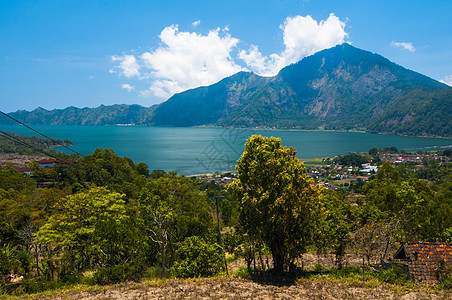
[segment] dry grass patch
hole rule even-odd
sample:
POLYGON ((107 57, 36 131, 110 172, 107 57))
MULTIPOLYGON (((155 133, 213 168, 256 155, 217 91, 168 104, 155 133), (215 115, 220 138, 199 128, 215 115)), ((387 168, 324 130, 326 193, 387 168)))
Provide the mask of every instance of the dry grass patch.
POLYGON ((99 287, 78 286, 72 289, 58 292, 44 293, 38 295, 23 297, 18 299, 112 299, 398 299, 452 299, 452 293, 448 291, 436 291, 430 288, 418 285, 395 290, 391 285, 368 281, 334 279, 322 277, 296 280, 293 284, 271 284, 260 283, 247 279, 220 276, 212 278, 178 279, 163 279, 145 280, 139 283, 127 282, 120 285, 115 285, 99 287))

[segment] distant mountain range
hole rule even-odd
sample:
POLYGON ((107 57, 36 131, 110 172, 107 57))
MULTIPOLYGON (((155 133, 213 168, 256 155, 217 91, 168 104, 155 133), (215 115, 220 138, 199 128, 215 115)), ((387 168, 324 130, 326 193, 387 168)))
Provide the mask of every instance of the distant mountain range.
MULTIPOLYGON (((31 112, 19 111, 9 114, 20 121, 32 125, 106 125, 129 124, 152 126, 219 126, 254 127, 291 129, 360 130, 369 132, 424 136, 452 136, 452 88, 426 76, 404 68, 379 55, 356 48, 347 43, 319 52, 283 69, 275 77, 263 77, 249 72, 240 72, 209 86, 192 89, 175 95, 159 105, 144 107, 137 105, 118 105, 79 109, 74 107, 49 111, 39 108, 31 112)), ((1 118, 2 125, 10 122, 5 118, 1 118)))

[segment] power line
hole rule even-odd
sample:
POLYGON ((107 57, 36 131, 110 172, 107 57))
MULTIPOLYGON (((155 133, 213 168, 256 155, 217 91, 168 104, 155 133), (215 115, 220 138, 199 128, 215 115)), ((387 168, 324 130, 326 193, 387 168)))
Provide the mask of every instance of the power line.
POLYGON ((83 157, 85 156, 77 152, 66 146, 62 143, 41 133, 25 124, 16 119, 1 111, 0 112, 0 113, 18 123, 35 132, 42 136, 67 149, 83 157))
POLYGON ((47 156, 57 159, 59 158, 46 152, 34 146, 16 138, 13 136, 5 132, 1 131, 0 132, 5 138, 6 138, 22 145, 33 149, 34 150, 44 154, 47 156))

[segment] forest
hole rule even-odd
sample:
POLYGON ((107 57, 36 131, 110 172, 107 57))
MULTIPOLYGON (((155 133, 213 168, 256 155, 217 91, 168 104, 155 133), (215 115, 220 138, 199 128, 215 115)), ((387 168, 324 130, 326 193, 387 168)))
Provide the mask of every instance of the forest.
MULTIPOLYGON (((303 254, 330 255, 334 260, 334 266, 329 272, 361 269, 371 273, 381 261, 389 260, 401 241, 452 242, 452 164, 427 158, 420 166, 407 163, 394 165, 377 159, 380 149, 373 148, 367 153, 338 157, 335 163, 358 165, 364 163, 364 157, 379 166, 378 172, 360 185, 351 185, 334 190, 319 186, 306 173, 305 166, 296 157, 296 149, 283 147, 280 139, 252 136, 247 141, 244 152, 238 161, 234 181, 223 187, 212 181, 208 182, 160 170, 151 170, 145 163, 137 163, 126 157, 120 157, 111 149, 98 149, 91 155, 62 155, 63 161, 51 168, 45 168, 36 163, 31 163, 32 177, 19 173, 10 165, 0 167, 0 294, 15 294, 32 293, 78 284, 101 285, 159 277, 202 277, 228 273, 228 264, 237 261, 245 262, 236 273, 246 277, 301 276, 307 272, 325 271, 325 267, 318 263, 312 271, 303 267, 303 254), (362 264, 351 267, 345 257, 349 254, 362 258, 362 264)), ((381 270, 377 272, 383 281, 396 281, 403 277, 398 270, 381 270)), ((452 288, 450 269, 440 279, 444 287, 452 288)), ((449 149, 441 153, 450 156, 449 149)))

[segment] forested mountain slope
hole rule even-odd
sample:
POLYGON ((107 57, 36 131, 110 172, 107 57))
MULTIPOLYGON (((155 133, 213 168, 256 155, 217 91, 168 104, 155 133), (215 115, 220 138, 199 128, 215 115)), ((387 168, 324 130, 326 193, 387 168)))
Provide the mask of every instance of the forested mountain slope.
MULTIPOLYGON (((31 112, 21 111, 10 114, 14 117, 29 124, 76 125, 104 125, 131 124, 151 126, 195 126, 206 125, 244 127, 259 127, 293 129, 362 130, 370 132, 430 136, 452 136, 452 88, 431 78, 402 67, 377 54, 362 50, 347 44, 343 44, 319 52, 283 69, 275 77, 264 77, 248 72, 239 72, 212 85, 188 90, 173 96, 163 103, 148 108, 137 105, 118 105, 79 109, 74 107, 49 111, 39 108, 31 112)), ((10 120, 0 120, 3 125, 10 120)))

